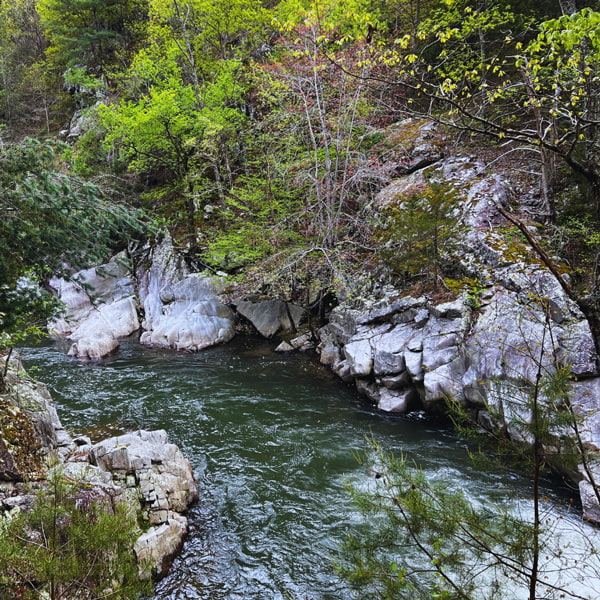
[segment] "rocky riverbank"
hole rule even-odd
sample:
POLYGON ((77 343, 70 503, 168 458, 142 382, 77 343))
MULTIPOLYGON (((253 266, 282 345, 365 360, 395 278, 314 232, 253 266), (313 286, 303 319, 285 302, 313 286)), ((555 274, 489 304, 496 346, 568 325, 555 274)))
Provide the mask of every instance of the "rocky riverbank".
MULTIPOLYGON (((531 443, 526 430, 532 414, 528 400, 536 389, 545 405, 569 406, 575 419, 571 426, 556 426, 554 440, 548 450, 558 468, 580 487, 585 517, 600 523, 600 502, 594 481, 600 481, 600 463, 593 459, 575 469, 558 455, 567 451, 561 440, 571 440, 591 456, 600 449, 600 370, 589 326, 576 304, 568 298, 558 281, 504 219, 501 211, 515 202, 516 194, 508 180, 497 174, 488 174, 484 164, 474 157, 442 158, 429 124, 420 128, 411 153, 415 160, 378 194, 372 210, 377 213, 433 180, 455 189, 459 200, 455 220, 456 238, 450 259, 456 276, 445 285, 453 292, 444 296, 376 285, 366 298, 345 298, 328 314, 328 323, 319 330, 305 330, 281 345, 280 350, 315 348, 324 362, 345 381, 350 381, 382 411, 401 414, 416 410, 443 411, 449 400, 459 403, 482 427, 502 431, 517 442, 531 443), (558 372, 569 374, 567 397, 559 400, 546 397, 541 389, 558 372)), ((158 246, 137 252, 133 266, 123 254, 108 264, 76 274, 70 281, 53 280, 52 287, 68 308, 64 317, 50 326, 54 332, 72 339, 70 354, 82 358, 98 358, 118 348, 118 338, 141 328, 141 343, 182 350, 197 350, 232 339, 240 319, 268 338, 301 328, 306 313, 299 307, 276 300, 223 294, 223 280, 190 272, 166 236, 158 246)), ((533 204, 535 195, 520 191, 518 206, 533 204)), ((535 225, 530 225, 531 235, 540 236, 535 225)))
MULTIPOLYGON (((143 531, 137 540, 132 540, 143 577, 159 577, 165 575, 172 559, 180 548, 187 531, 186 511, 198 498, 197 486, 189 463, 175 444, 169 444, 166 431, 138 431, 94 443, 87 437, 72 437, 62 427, 51 397, 45 385, 34 380, 25 373, 18 358, 12 358, 6 372, 5 387, 0 400, 0 512, 25 509, 31 504, 35 490, 43 487, 49 462, 58 461, 65 477, 85 485, 94 497, 129 502, 132 511, 140 516, 143 531)), ((4 369, 6 356, 0 362, 0 368, 4 369)))

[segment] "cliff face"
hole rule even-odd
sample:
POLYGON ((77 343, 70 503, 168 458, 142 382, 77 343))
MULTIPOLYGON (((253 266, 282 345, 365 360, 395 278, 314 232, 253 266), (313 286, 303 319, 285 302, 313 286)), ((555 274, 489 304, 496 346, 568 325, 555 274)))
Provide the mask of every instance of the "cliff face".
MULTIPOLYGON (((176 445, 168 443, 167 433, 163 431, 138 431, 92 444, 87 437, 71 438, 63 429, 46 386, 30 378, 24 371, 17 357, 12 359, 8 367, 4 393, 0 395, 0 513, 17 509, 26 509, 31 503, 35 490, 43 486, 50 463, 58 461, 66 477, 83 485, 95 495, 129 503, 135 514, 140 514, 144 523, 142 535, 136 540, 132 540, 144 577, 164 575, 173 557, 179 549, 187 531, 187 520, 184 514, 190 505, 199 498, 193 470, 176 445)), ((4 368, 5 356, 0 368, 4 368)))
MULTIPOLYGON (((500 211, 514 196, 507 181, 496 175, 485 175, 484 165, 473 158, 455 158, 438 162, 428 175, 451 185, 460 195, 453 260, 458 266, 464 286, 451 301, 437 302, 429 295, 415 297, 402 290, 388 287, 375 298, 349 301, 333 309, 328 324, 319 331, 321 361, 329 365, 343 380, 350 381, 383 412, 406 413, 416 410, 443 411, 448 400, 459 403, 485 428, 504 431, 513 440, 526 444, 532 443, 530 431, 533 417, 532 398, 538 396, 542 407, 552 417, 572 412, 572 423, 552 426, 554 440, 546 449, 556 465, 579 485, 587 519, 599 521, 600 513, 595 485, 600 481, 600 462, 585 460, 575 469, 559 453, 570 453, 568 440, 592 457, 600 448, 600 382, 596 352, 588 324, 578 307, 569 299, 553 275, 522 242, 516 241, 501 230, 506 224, 500 211), (551 380, 566 373, 570 380, 561 398, 551 397, 548 391, 551 380)), ((394 201, 400 191, 414 183, 414 173, 409 180, 400 178, 378 196, 381 203, 394 201)))

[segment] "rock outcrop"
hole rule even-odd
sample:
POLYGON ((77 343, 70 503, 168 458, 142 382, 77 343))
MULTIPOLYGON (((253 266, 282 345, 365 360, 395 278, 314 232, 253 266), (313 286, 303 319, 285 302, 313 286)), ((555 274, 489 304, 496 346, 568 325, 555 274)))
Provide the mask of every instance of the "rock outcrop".
POLYGON ((144 575, 161 577, 166 574, 171 560, 180 548, 187 530, 187 519, 183 514, 198 498, 198 492, 191 466, 176 445, 168 443, 168 436, 164 430, 154 431, 141 430, 105 440, 93 445, 79 446, 72 460, 85 461, 103 473, 109 473, 112 485, 123 490, 128 498, 135 498, 142 519, 150 525, 135 543, 135 550, 140 564, 144 566, 144 575))
POLYGON ((0 394, 0 511, 11 510, 16 507, 27 508, 33 499, 31 484, 43 485, 49 456, 58 456, 65 475, 72 481, 84 482, 99 495, 128 502, 135 513, 140 515, 145 524, 144 531, 137 540, 132 541, 144 577, 160 577, 165 575, 172 559, 182 545, 188 526, 184 513, 198 498, 196 482, 190 465, 176 445, 169 443, 166 431, 136 431, 93 444, 87 437, 72 439, 62 428, 49 393, 44 385, 34 381, 25 374, 19 361, 12 360, 5 383, 5 393, 0 394))
POLYGON ((142 328, 140 343, 179 350, 195 351, 230 340, 235 335, 234 316, 231 310, 218 299, 218 279, 189 273, 182 260, 175 252, 170 237, 166 236, 160 244, 147 250, 134 276, 130 260, 123 252, 106 264, 76 273, 68 279, 54 277, 50 282, 51 290, 66 306, 65 315, 49 323, 49 328, 54 336, 67 338, 73 341, 68 354, 81 359, 100 359, 117 350, 120 338, 126 337, 142 328))
POLYGON ((125 254, 121 253, 106 264, 78 272, 68 279, 62 278, 52 278, 49 283, 50 288, 65 306, 65 313, 61 318, 51 321, 48 326, 50 333, 55 336, 66 337, 74 342, 69 351, 69 355, 84 359, 94 359, 101 358, 115 351, 119 345, 118 338, 126 337, 139 329, 135 283, 132 277, 130 264, 125 254))
MULTIPOLYGON (((555 278, 523 245, 503 238, 497 230, 504 222, 497 206, 505 206, 510 196, 510 187, 500 176, 483 176, 483 165, 472 159, 456 158, 441 162, 431 174, 454 185, 462 194, 459 237, 463 240, 458 246, 455 259, 464 284, 454 300, 442 302, 426 297, 411 297, 391 288, 378 300, 356 301, 335 307, 327 325, 319 331, 321 361, 329 365, 344 381, 354 381, 358 389, 384 412, 407 413, 414 410, 442 411, 450 398, 466 408, 483 427, 504 429, 513 440, 524 443, 532 442, 523 426, 532 419, 527 400, 541 380, 547 381, 558 368, 568 368, 572 379, 569 400, 578 418, 579 445, 594 451, 600 450, 600 419, 598 412, 600 381, 595 350, 589 327, 580 310, 566 295, 555 278)), ((590 477, 590 473, 600 472, 600 465, 593 462, 567 474, 580 484, 586 517, 599 522, 600 507, 591 482, 600 482, 600 477, 590 477)), ((401 180, 380 194, 379 201, 388 204, 408 183, 401 180)), ((574 432, 556 429, 556 445, 560 446, 561 437, 575 438, 574 432)), ((542 402, 552 402, 541 393, 542 402)), ((412 173, 411 180, 422 174, 412 173)))
POLYGON ((234 316, 229 307, 219 301, 217 294, 219 279, 189 273, 180 257, 174 252, 171 240, 168 236, 163 239, 162 243, 150 250, 148 260, 143 262, 138 269, 139 295, 144 313, 142 324, 143 332, 140 339, 141 343, 161 347, 193 351, 229 341, 235 336, 234 316))

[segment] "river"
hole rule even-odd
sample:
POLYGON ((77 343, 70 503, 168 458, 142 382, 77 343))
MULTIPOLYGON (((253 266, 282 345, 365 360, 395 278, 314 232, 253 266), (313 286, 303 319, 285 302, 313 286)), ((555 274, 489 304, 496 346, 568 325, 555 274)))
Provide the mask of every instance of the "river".
MULTIPOLYGON (((193 354, 171 352, 142 347, 132 340, 124 341, 118 353, 101 362, 86 363, 67 358, 63 346, 49 342, 23 350, 24 363, 33 376, 47 383, 54 397, 61 420, 71 432, 89 434, 94 440, 131 429, 167 429, 171 441, 179 445, 194 467, 202 500, 190 511, 191 533, 169 575, 156 586, 154 600, 344 600, 357 597, 333 571, 332 562, 347 532, 363 520, 344 487, 348 481, 360 486, 369 477, 353 455, 365 448, 365 436, 373 435, 385 448, 404 453, 417 462, 429 477, 441 477, 477 498, 519 502, 528 492, 528 481, 513 470, 501 469, 481 473, 471 465, 464 445, 445 423, 395 418, 375 413, 352 388, 343 384, 308 354, 276 354, 268 342, 251 337, 239 337, 229 344, 193 354)), ((556 502, 570 493, 548 480, 546 490, 556 502)))

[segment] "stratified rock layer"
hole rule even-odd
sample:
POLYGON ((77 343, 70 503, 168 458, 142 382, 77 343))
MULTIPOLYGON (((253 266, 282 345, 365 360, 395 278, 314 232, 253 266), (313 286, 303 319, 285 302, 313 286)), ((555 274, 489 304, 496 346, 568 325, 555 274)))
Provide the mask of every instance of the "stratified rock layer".
POLYGON ((199 497, 191 465, 176 445, 168 443, 168 436, 164 430, 154 431, 141 430, 104 440, 90 447, 87 456, 89 463, 110 474, 114 485, 125 489, 130 497, 137 495, 143 519, 151 525, 136 542, 135 548, 140 564, 146 567, 145 575, 164 576, 172 558, 182 545, 187 529, 187 518, 182 514, 199 497))

